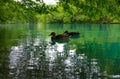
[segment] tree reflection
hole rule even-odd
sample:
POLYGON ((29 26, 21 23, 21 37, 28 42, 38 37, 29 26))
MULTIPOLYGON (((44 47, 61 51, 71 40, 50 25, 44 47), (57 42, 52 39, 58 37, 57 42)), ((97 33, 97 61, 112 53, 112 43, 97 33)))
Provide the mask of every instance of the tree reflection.
MULTIPOLYGON (((11 51, 9 56, 10 60, 9 69, 10 67, 10 72, 9 74, 12 79, 106 79, 109 77, 117 77, 114 75, 109 75, 108 76, 107 71, 101 72, 101 69, 98 63, 98 59, 93 58, 91 59, 87 57, 83 52, 83 54, 79 54, 78 55, 77 50, 75 47, 76 45, 68 43, 60 43, 56 42, 55 44, 51 44, 50 41, 51 41, 50 39, 42 40, 42 39, 38 37, 34 38, 29 36, 27 36, 27 38, 20 41, 19 45, 17 46, 13 46, 11 47, 11 51)), ((119 77, 119 76, 120 75, 116 76, 119 77)))

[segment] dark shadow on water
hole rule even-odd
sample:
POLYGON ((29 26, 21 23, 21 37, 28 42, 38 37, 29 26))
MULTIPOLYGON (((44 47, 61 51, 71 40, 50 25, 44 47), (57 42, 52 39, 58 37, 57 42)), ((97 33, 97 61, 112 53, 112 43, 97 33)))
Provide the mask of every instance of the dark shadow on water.
POLYGON ((59 39, 52 39, 51 37, 51 44, 53 45, 57 43, 55 42, 60 43, 68 43, 69 41, 69 39, 63 39, 65 40, 61 39, 63 40, 59 39))
POLYGON ((80 38, 80 35, 73 35, 75 36, 72 36, 69 38, 76 39, 80 38))

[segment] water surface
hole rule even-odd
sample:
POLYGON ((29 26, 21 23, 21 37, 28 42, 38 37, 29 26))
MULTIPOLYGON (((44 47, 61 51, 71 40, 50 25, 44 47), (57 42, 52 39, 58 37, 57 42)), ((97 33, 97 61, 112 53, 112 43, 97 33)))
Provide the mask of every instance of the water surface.
POLYGON ((5 25, 0 27, 0 78, 7 79, 111 79, 120 78, 120 53, 120 29, 119 24, 63 24, 11 24, 7 24, 5 25), (60 35, 62 33, 66 30, 71 31, 75 31, 80 32, 80 37, 78 38, 69 38, 69 41, 64 43, 60 43, 56 42, 52 44, 50 36, 47 36, 53 31, 60 35))

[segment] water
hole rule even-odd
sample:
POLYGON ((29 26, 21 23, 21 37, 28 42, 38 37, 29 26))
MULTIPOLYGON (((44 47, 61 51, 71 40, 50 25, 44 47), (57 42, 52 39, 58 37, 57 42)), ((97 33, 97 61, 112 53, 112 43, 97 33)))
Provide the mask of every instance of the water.
POLYGON ((39 24, 41 25, 33 24, 6 24, 8 25, 0 26, 0 79, 119 79, 120 77, 120 46, 120 29, 119 24, 63 24, 39 24), (52 43, 50 36, 48 36, 51 32, 55 31, 58 34, 62 33, 66 30, 71 31, 76 31, 80 32, 80 37, 76 38, 69 38, 69 42, 60 43, 56 42, 52 43))

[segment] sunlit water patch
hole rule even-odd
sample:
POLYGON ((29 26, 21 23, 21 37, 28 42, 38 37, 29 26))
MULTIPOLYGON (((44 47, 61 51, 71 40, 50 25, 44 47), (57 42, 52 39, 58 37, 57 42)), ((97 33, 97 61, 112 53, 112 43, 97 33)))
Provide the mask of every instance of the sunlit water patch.
POLYGON ((46 38, 47 39, 43 41, 42 39, 38 38, 32 38, 28 37, 28 38, 22 40, 22 41, 19 46, 13 46, 11 47, 11 51, 9 56, 10 62, 9 67, 10 71, 9 74, 12 79, 93 79, 118 78, 120 77, 119 75, 108 75, 107 71, 101 72, 101 69, 99 65, 98 64, 98 59, 92 58, 94 59, 89 59, 84 53, 82 54, 77 54, 76 52, 75 45, 69 45, 69 47, 67 43, 57 43, 51 46, 50 39, 46 38))

